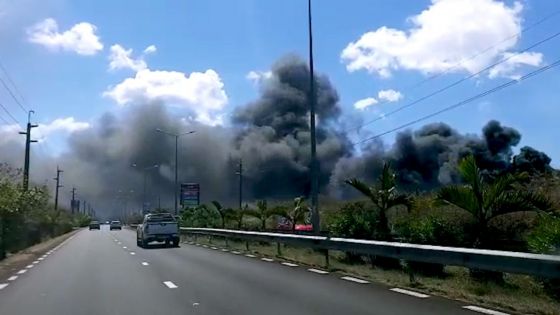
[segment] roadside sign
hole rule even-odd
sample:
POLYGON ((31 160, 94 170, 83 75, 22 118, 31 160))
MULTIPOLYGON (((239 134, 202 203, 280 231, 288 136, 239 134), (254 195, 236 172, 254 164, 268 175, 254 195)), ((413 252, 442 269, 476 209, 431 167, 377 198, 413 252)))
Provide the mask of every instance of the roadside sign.
POLYGON ((181 195, 180 202, 181 200, 181 205, 185 207, 198 206, 200 202, 200 185, 197 183, 182 183, 181 186, 181 195))

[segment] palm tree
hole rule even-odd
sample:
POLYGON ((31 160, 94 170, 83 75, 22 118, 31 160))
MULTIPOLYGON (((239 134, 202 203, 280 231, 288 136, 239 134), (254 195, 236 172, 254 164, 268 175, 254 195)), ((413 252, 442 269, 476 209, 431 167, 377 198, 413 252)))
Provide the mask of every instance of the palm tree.
POLYGON ((543 211, 548 212, 553 211, 553 203, 543 195, 529 191, 518 186, 518 182, 526 176, 522 174, 515 175, 509 174, 497 176, 491 183, 485 180, 480 169, 477 165, 474 157, 470 154, 459 163, 459 172, 464 182, 464 185, 454 185, 441 188, 436 197, 437 201, 463 209, 473 217, 475 223, 473 247, 478 248, 483 248, 488 246, 489 237, 488 228, 489 221, 501 215, 517 212, 530 211, 543 211))
POLYGON ((292 233, 295 233, 296 225, 297 223, 302 221, 308 213, 309 209, 305 202, 304 197, 298 197, 294 199, 294 204, 292 210, 286 206, 278 206, 272 209, 272 214, 278 215, 283 217, 287 219, 290 223, 292 229, 292 233))
POLYGON ((226 209, 226 216, 233 220, 236 224, 237 225, 237 229, 242 229, 242 227, 243 219, 244 215, 249 214, 250 210, 249 211, 249 206, 246 204, 243 208, 238 210, 230 209, 226 209))
POLYGON ((391 168, 389 163, 385 163, 381 174, 378 179, 378 182, 373 186, 369 186, 365 183, 355 178, 344 181, 346 183, 354 188, 370 199, 379 211, 378 224, 378 238, 387 241, 391 240, 391 231, 387 217, 387 211, 392 208, 398 206, 404 206, 408 209, 410 209, 412 202, 411 198, 404 194, 399 194, 396 189, 396 177, 391 168))
POLYGON ((256 206, 257 204, 257 209, 247 209, 247 210, 246 214, 256 218, 260 221, 261 225, 260 230, 263 231, 266 229, 266 222, 269 217, 275 214, 274 211, 268 209, 267 201, 265 200, 258 200, 256 206))
POLYGON ((221 228, 225 228, 226 219, 230 210, 226 208, 225 208, 217 201, 212 201, 212 203, 215 209, 219 214, 221 219, 221 228))

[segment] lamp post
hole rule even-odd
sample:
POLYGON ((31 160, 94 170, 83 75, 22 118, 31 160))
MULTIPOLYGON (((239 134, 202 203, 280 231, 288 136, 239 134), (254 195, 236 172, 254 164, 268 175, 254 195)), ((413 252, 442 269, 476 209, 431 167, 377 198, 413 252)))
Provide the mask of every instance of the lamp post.
MULTIPOLYGON (((146 208, 146 189, 147 175, 147 171, 152 169, 159 168, 159 165, 157 164, 153 164, 155 165, 144 167, 142 168, 143 172, 143 198, 142 196, 143 202, 142 207, 142 211, 145 212, 146 208)), ((135 163, 134 162, 131 166, 136 168, 139 166, 135 163)))
POLYGON ((173 137, 175 138, 175 173, 174 194, 174 207, 175 215, 178 215, 178 193, 179 189, 178 184, 178 140, 180 136, 191 134, 195 133, 195 131, 191 131, 180 133, 174 133, 162 130, 163 129, 157 128, 156 131, 173 137))

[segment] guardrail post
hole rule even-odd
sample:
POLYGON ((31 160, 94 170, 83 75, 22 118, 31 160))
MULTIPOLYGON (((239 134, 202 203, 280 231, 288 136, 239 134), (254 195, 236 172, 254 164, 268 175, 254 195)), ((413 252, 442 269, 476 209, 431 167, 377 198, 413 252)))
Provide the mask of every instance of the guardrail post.
POLYGON ((279 242, 276 243, 277 247, 277 256, 282 256, 281 247, 281 243, 279 242))

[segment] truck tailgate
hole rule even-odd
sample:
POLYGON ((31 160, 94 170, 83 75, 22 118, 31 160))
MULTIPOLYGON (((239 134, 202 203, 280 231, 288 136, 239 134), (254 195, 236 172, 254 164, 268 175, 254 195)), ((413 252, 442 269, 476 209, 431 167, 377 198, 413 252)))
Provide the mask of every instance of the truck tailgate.
POLYGON ((159 222, 149 223, 151 222, 147 223, 146 222, 147 226, 146 233, 149 234, 153 235, 164 234, 177 234, 178 232, 178 226, 177 222, 159 222))

